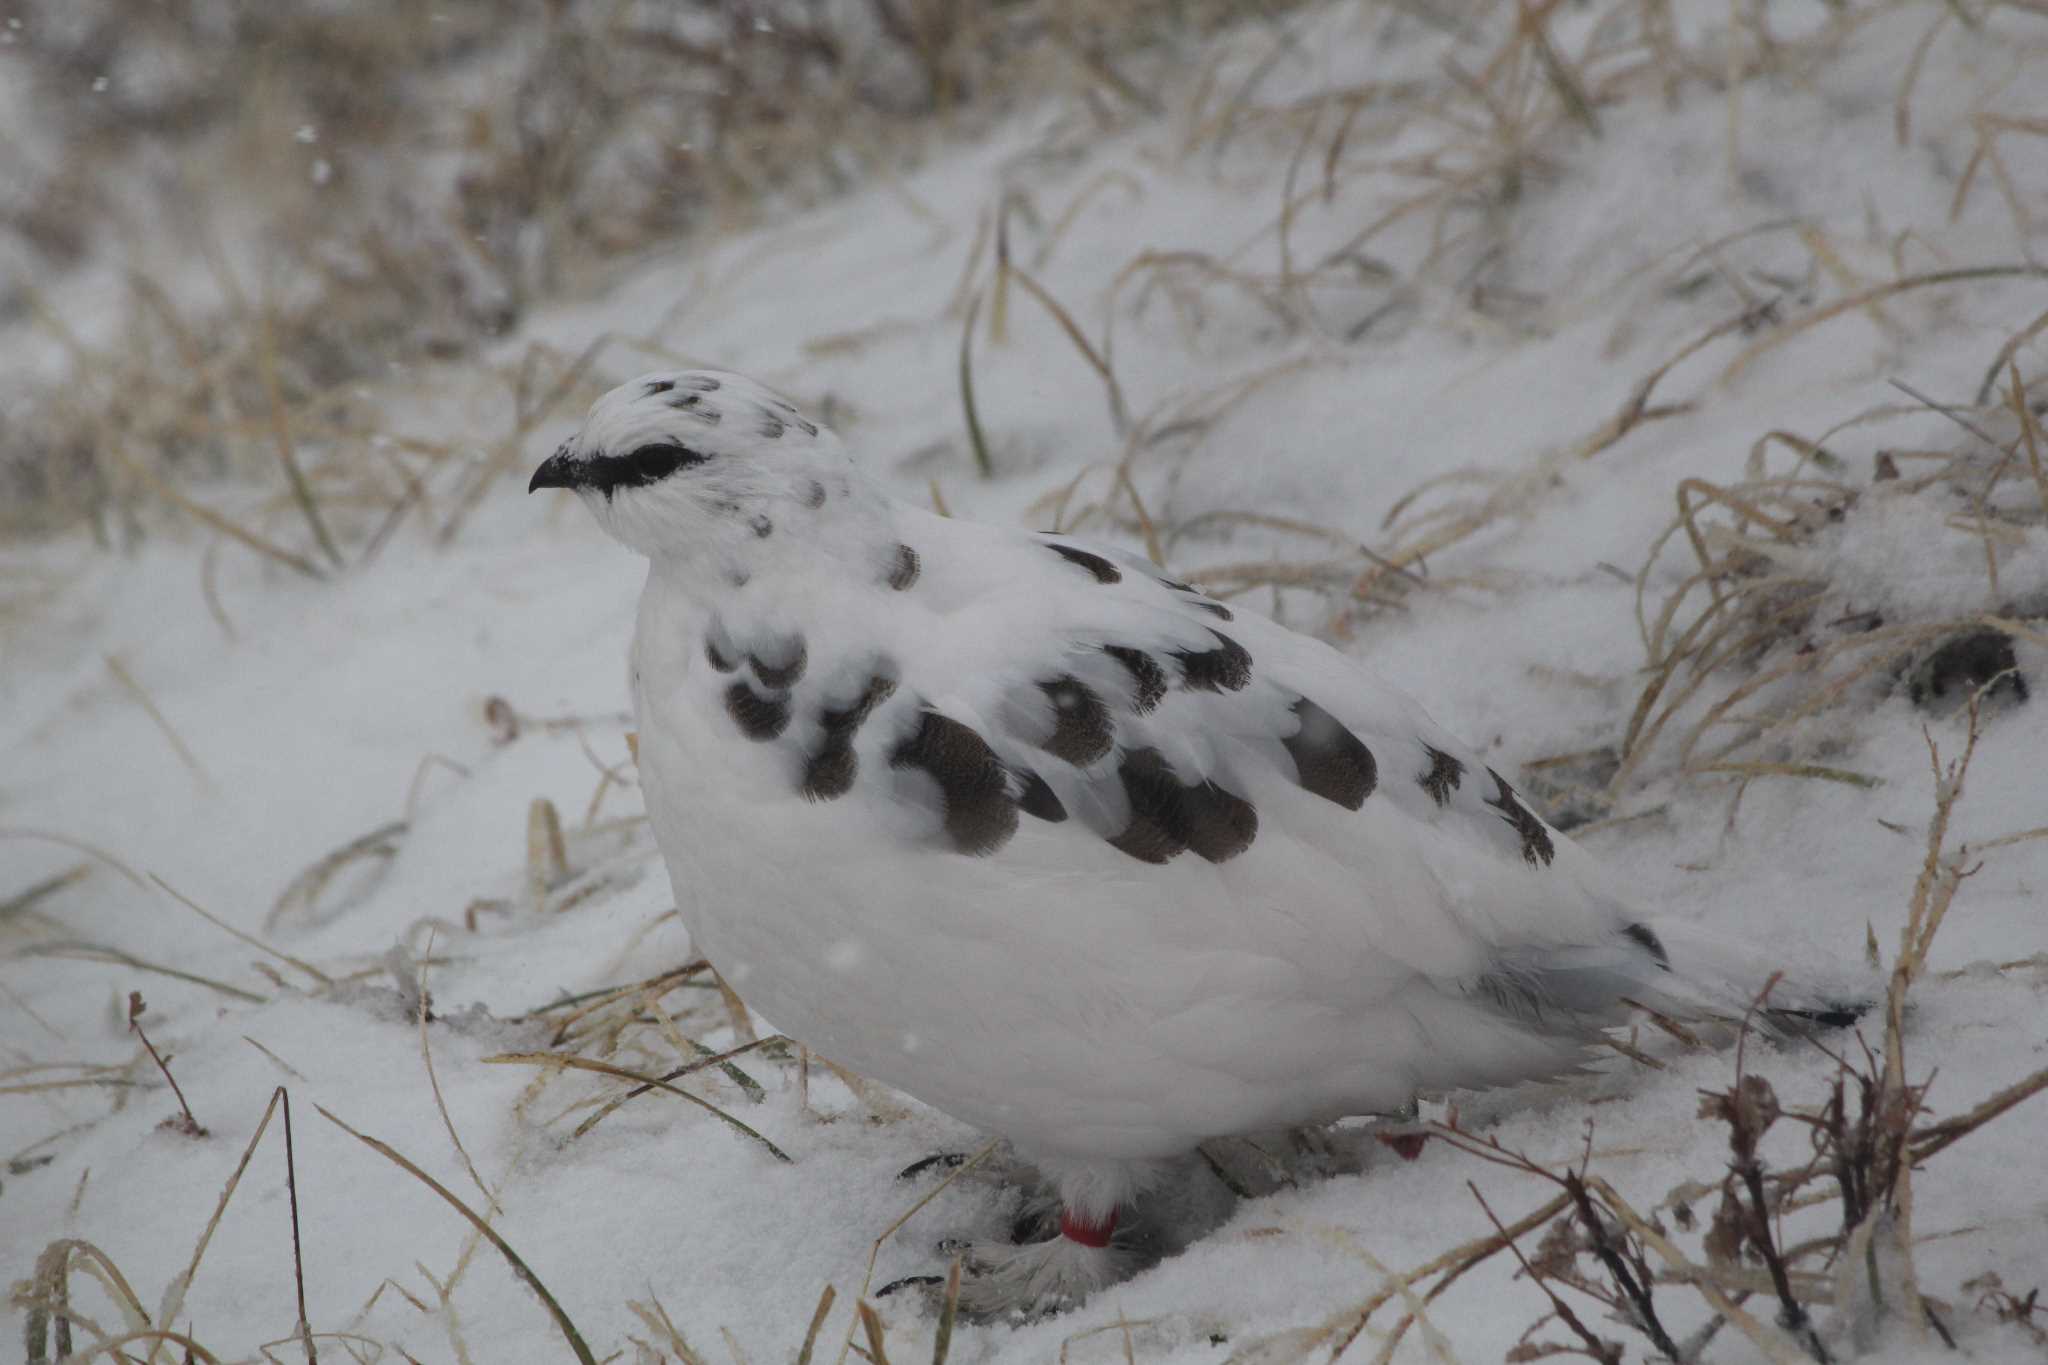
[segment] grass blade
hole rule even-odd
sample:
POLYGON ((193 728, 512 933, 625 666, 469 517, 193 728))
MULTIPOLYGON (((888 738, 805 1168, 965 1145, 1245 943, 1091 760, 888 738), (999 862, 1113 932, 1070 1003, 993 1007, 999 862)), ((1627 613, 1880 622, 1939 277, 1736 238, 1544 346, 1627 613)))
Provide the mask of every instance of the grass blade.
POLYGON ((513 1270, 540 1298, 564 1336, 581 1365, 597 1365, 595 1357, 561 1306, 544 1284, 494 1228, 448 1189, 388 1144, 355 1129, 322 1106, 315 1105, 323 1117, 406 1171, 427 1186, 465 1217, 479 1233, 502 1255, 513 1270))
POLYGON ((975 399, 972 375, 972 340, 984 295, 977 293, 968 308, 963 329, 959 360, 959 389, 971 448, 978 471, 984 479, 993 479, 994 472, 975 399))
MULTIPOLYGON (((772 1141, 739 1119, 707 1101, 665 1081, 594 1059, 542 1052, 501 1054, 485 1060, 497 1063, 539 1064, 569 1069, 584 1070, 633 1082, 640 1086, 665 1091, 704 1109, 759 1144, 780 1161, 793 1165, 793 1159, 772 1141)), ((710 1065, 724 1057, 706 1059, 697 1065, 710 1065)))

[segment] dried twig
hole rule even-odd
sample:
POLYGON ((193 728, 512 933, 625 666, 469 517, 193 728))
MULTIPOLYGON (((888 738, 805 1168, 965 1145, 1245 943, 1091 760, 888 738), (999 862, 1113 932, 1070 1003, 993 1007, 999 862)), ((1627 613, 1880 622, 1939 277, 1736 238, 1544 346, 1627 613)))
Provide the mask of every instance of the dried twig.
POLYGON ((138 990, 129 992, 127 1010, 129 1028, 136 1034, 174 1092, 182 1112, 182 1122, 168 1119, 167 1124, 190 1136, 202 1137, 207 1135, 207 1130, 196 1120, 188 1103, 163 1057, 154 1047, 141 1025, 140 1019, 146 1008, 143 998, 138 990))
POLYGON ((1622 1354, 1619 1343, 1600 1339, 1592 1333, 1569 1305, 1550 1286, 1548 1280, 1534 1269, 1478 1190, 1477 1185, 1468 1179, 1467 1186, 1501 1239, 1532 1282, 1544 1293, 1551 1303, 1553 1313, 1580 1338, 1586 1355, 1606 1365, 1620 1365, 1622 1354))

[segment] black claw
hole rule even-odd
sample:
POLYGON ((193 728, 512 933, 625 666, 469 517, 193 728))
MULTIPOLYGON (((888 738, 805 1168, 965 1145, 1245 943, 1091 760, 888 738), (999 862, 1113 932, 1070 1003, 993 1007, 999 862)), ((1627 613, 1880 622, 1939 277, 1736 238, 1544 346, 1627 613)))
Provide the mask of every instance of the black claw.
POLYGON ((898 1180, 913 1180, 933 1169, 955 1169, 963 1165, 968 1158, 967 1154, 956 1152, 942 1152, 925 1157, 903 1168, 897 1175, 898 1180))
POLYGON ((944 1287, 946 1277, 935 1275, 911 1275, 894 1280, 874 1291, 875 1298, 885 1298, 898 1291, 910 1287, 944 1287))
POLYGON ((1044 1210, 1034 1210, 1022 1213, 1013 1220, 1011 1228, 1011 1242, 1018 1246, 1033 1245, 1051 1240, 1061 1234, 1057 1214, 1044 1210))
POLYGON ((1771 1009, 1767 1012, 1778 1021, 1796 1020, 1825 1029, 1847 1028, 1855 1024, 1859 1018, 1872 1007, 1867 1003, 1828 1004, 1814 1009, 1771 1009))

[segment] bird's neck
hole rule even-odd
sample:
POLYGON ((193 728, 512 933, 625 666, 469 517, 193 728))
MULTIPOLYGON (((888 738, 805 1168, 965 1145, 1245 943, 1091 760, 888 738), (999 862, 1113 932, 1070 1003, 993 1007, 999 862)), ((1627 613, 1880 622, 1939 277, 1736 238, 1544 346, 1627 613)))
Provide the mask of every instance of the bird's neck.
POLYGON ((900 539, 891 502, 878 494, 858 488, 835 490, 838 498, 815 508, 805 500, 775 500, 715 511, 685 543, 657 547, 650 555, 652 577, 670 591, 708 607, 717 607, 737 595, 776 596, 824 581, 886 580, 894 568, 900 539))

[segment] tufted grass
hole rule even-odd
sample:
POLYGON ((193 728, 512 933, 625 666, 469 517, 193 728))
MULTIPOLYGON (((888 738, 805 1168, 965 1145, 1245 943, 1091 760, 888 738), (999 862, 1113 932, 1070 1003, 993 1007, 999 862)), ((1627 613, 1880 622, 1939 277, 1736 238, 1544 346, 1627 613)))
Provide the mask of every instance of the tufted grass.
MULTIPOLYGON (((105 545, 132 543, 157 519, 189 520, 310 578, 373 554, 448 467, 450 451, 402 441, 381 422, 394 368, 465 367, 542 301, 597 290, 642 253, 683 236, 728 233, 898 173, 931 149, 987 125, 1029 91, 1138 111, 1155 104, 1125 64, 1159 65, 1225 25, 1287 8, 1238 0, 923 2, 864 0, 827 7, 783 0, 739 7, 706 0, 670 7, 550 6, 546 15, 500 0, 431 14, 401 0, 374 0, 341 16, 303 5, 234 12, 223 35, 210 6, 167 3, 136 24, 116 0, 31 0, 19 29, 37 36, 9 57, 42 99, 35 139, 0 139, 0 165, 30 188, 0 206, 0 245, 39 267, 0 287, 0 318, 31 327, 69 358, 56 382, 16 383, 0 432, 0 535, 44 534, 86 521, 105 545), (120 270, 119 325, 104 336, 82 335, 41 280, 96 260, 120 270), (275 492, 225 505, 193 487, 225 475, 275 492), (166 147, 180 159, 178 188, 157 190, 148 168, 166 147), (221 59, 250 75, 232 83, 205 76, 221 59), (152 82, 105 76, 147 63, 152 82)), ((562 358, 531 352, 502 376, 529 425, 589 396, 562 358)))

